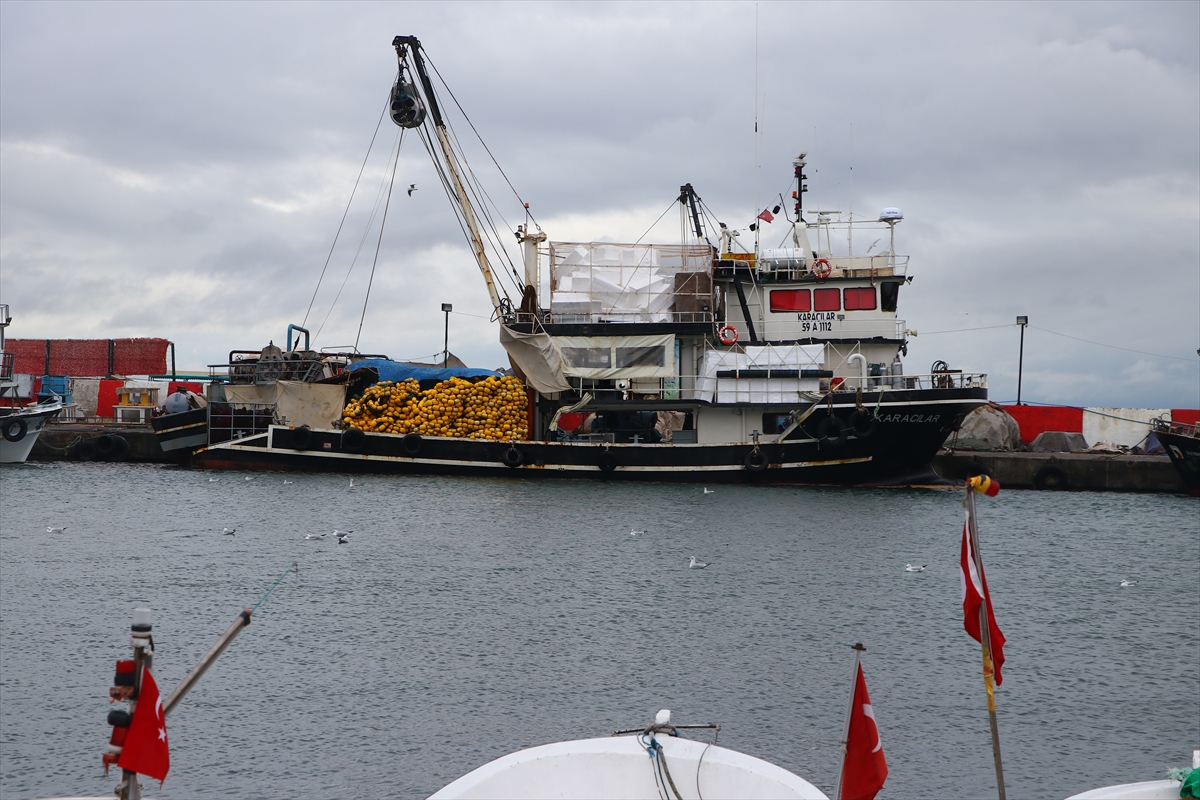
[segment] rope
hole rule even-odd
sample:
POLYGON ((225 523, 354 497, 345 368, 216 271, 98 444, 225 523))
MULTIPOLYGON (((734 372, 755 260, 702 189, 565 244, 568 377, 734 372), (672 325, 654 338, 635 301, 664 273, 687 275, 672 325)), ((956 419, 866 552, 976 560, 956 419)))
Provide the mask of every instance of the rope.
POLYGON ((251 609, 252 615, 258 608, 281 583, 289 572, 295 572, 298 578, 298 563, 294 562, 267 591, 251 609))
POLYGON ((81 435, 76 437, 74 441, 67 445, 62 447, 58 447, 50 444, 43 439, 41 444, 49 449, 61 451, 66 451, 73 447, 81 442, 83 437, 81 435))
POLYGON ((401 133, 396 149, 392 172, 388 187, 388 191, 381 219, 381 223, 367 288, 355 342, 355 348, 357 351, 364 321, 377 263, 388 210, 390 206, 390 200, 394 186, 394 180, 403 139, 404 128, 401 133))

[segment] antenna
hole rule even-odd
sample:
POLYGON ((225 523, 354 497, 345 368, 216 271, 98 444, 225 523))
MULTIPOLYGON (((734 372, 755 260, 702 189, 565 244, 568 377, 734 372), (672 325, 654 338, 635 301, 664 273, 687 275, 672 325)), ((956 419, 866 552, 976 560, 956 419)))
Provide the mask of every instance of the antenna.
POLYGON ((850 165, 849 188, 850 195, 849 204, 848 243, 848 252, 851 259, 853 258, 853 188, 854 184, 853 165, 854 152, 853 129, 853 125, 851 122, 850 127, 850 165))

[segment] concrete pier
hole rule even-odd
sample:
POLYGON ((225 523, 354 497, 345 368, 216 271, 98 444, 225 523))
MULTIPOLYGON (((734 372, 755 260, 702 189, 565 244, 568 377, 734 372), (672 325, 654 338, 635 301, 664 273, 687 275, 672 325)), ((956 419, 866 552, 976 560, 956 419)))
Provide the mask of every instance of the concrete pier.
POLYGON ((173 456, 162 451, 150 425, 114 423, 101 424, 81 423, 64 423, 48 425, 41 433, 30 454, 28 461, 78 461, 82 460, 139 462, 144 463, 176 463, 173 456), (105 435, 122 437, 128 445, 127 454, 122 447, 119 452, 107 456, 96 452, 92 458, 86 458, 89 449, 80 445, 90 442, 92 451, 96 451, 96 441, 105 435))
POLYGON ((1039 489, 1049 491, 1116 491, 1125 492, 1186 493, 1183 481, 1167 456, 1085 453, 965 452, 941 452, 934 460, 934 467, 938 474, 946 478, 961 479, 982 470, 999 481, 1004 489, 1039 489))

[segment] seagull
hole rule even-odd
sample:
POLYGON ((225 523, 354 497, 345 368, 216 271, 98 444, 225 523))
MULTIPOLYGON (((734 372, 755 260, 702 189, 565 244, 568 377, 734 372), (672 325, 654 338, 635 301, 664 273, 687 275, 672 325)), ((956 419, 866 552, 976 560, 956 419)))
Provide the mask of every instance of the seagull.
POLYGON ((712 490, 706 487, 703 490, 703 494, 707 495, 715 493, 715 490, 712 490))
POLYGON ((643 535, 647 532, 643 530, 631 530, 629 534, 630 536, 635 537, 643 535))
POLYGON ((698 560, 693 556, 689 556, 689 569, 702 569, 706 568, 710 564, 698 560))
POLYGON ((208 482, 219 482, 220 478, 218 477, 210 477, 208 482))
POLYGON ((67 527, 61 527, 47 526, 46 531, 49 533, 61 533, 65 531, 67 527))
POLYGON ((245 479, 247 482, 255 480, 255 476, 246 476, 245 479))
POLYGON ((415 184, 410 184, 410 186, 407 191, 408 196, 412 197, 410 196, 414 193, 413 192, 417 190, 417 188, 415 184))
POLYGON ((350 479, 350 488, 357 488, 363 486, 362 482, 357 484, 352 476, 350 479))
POLYGON ((348 535, 354 531, 346 531, 334 530, 333 533, 337 538, 339 544, 348 543, 348 535))
POLYGON ((920 572, 925 571, 927 565, 915 565, 907 563, 906 562, 905 569, 906 572, 920 572))
POLYGON ((294 481, 285 479, 283 482, 284 485, 289 485, 294 484, 294 481))
POLYGON ((323 538, 327 535, 324 533, 317 534, 313 533, 309 533, 304 536, 304 540, 314 540, 323 538))
POLYGON ((225 535, 235 535, 236 529, 234 528, 224 527, 222 533, 225 535))
POLYGON ((1120 581, 1120 587, 1132 587, 1137 585, 1140 581, 1124 579, 1120 581))

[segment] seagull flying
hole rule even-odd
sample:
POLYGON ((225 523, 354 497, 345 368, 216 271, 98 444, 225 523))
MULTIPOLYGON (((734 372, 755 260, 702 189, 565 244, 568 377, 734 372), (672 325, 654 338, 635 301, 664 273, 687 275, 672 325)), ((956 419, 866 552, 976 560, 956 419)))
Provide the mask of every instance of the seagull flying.
POLYGON ((1132 587, 1137 585, 1140 581, 1124 579, 1120 581, 1120 587, 1132 587))
POLYGON ((67 527, 61 527, 47 526, 46 531, 49 533, 61 533, 65 531, 67 527))
POLYGON ((925 571, 927 565, 915 565, 907 563, 906 562, 905 569, 906 572, 920 572, 925 571))
POLYGON ((317 534, 315 533, 309 533, 304 536, 304 540, 314 540, 323 538, 327 535, 324 533, 317 534))
POLYGON ((702 569, 706 568, 710 564, 698 560, 693 556, 688 556, 689 564, 689 569, 702 569))
POLYGON ((410 186, 407 191, 408 196, 412 197, 410 196, 414 193, 413 192, 417 190, 417 188, 415 184, 410 184, 410 186))
POLYGON ((703 494, 707 495, 715 493, 715 490, 710 489, 706 487, 703 490, 703 494))
POLYGON ((225 535, 235 535, 236 529, 234 528, 224 527, 222 533, 225 535))
POLYGON ((337 538, 339 544, 348 543, 348 536, 354 531, 341 531, 335 529, 333 533, 337 538))

